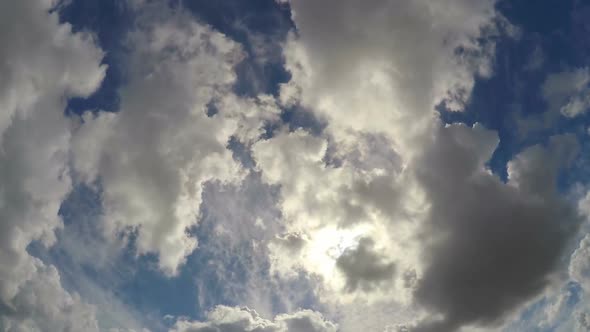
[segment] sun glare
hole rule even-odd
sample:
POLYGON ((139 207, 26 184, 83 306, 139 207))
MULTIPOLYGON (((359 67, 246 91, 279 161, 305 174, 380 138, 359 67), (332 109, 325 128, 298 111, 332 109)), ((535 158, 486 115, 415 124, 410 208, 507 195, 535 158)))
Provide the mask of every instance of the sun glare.
POLYGON ((361 239, 369 233, 369 226, 363 225, 357 227, 349 229, 343 229, 333 226, 329 226, 318 230, 311 235, 310 243, 307 247, 305 257, 305 262, 309 270, 323 277, 326 283, 336 287, 342 287, 345 281, 337 270, 336 263, 337 259, 348 249, 356 247, 361 239))

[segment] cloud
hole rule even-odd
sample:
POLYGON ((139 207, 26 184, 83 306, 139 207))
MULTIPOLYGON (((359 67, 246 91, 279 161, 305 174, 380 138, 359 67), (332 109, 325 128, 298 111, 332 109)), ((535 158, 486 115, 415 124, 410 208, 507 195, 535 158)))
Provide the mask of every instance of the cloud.
POLYGON ((578 116, 587 111, 590 106, 590 89, 588 85, 590 82, 590 72, 588 68, 579 68, 571 70, 550 74, 547 78, 542 87, 543 96, 548 104, 550 112, 558 112, 567 117, 572 118, 578 116))
POLYGON ((98 331, 98 324, 95 317, 95 308, 81 300, 77 294, 71 294, 62 289, 58 270, 53 266, 47 266, 37 259, 34 264, 36 270, 34 276, 20 285, 21 289, 11 300, 7 309, 3 310, 3 314, 0 320, 0 327, 5 331, 41 330, 60 331, 98 331))
MULTIPOLYGON (((15 46, 0 50, 0 107, 9 111, 0 115, 0 322, 3 329, 98 330, 98 314, 135 323, 135 317, 97 309, 62 287, 57 268, 29 255, 27 248, 35 241, 50 247, 55 241, 54 231, 62 226, 57 212, 71 188, 70 172, 99 194, 103 208, 99 226, 106 240, 123 246, 130 243, 139 255, 156 254, 160 270, 174 277, 199 244, 196 234, 204 234, 206 270, 197 282, 200 306, 210 306, 220 294, 251 307, 216 306, 203 321, 177 319, 172 331, 256 331, 289 332, 381 330, 417 318, 415 331, 456 331, 466 326, 495 328, 518 308, 550 287, 569 240, 575 235, 581 216, 557 189, 557 176, 571 163, 577 147, 575 136, 553 136, 545 146, 529 146, 508 163, 508 178, 504 183, 486 167, 498 143, 497 134, 480 126, 442 125, 435 110, 437 105, 459 112, 469 101, 476 78, 490 76, 496 36, 515 32, 495 11, 495 1, 443 0, 439 1, 333 0, 320 1, 289 1, 296 28, 284 43, 283 54, 292 79, 281 86, 280 96, 237 96, 235 69, 246 57, 240 45, 176 7, 154 2, 134 1, 135 27, 125 36, 129 52, 123 56, 126 78, 118 113, 88 112, 73 120, 63 117, 65 102, 69 96, 89 96, 99 85, 104 75, 100 52, 88 34, 75 34, 48 11, 55 2, 24 1, 0 6, 11 29, 0 31, 0 40, 15 46), (280 107, 310 112, 322 127, 294 129, 280 118, 280 107), (313 310, 289 310, 299 304, 320 309, 344 322, 340 328, 313 310), (210 279, 216 279, 223 292, 208 291, 210 279), (250 307, 271 317, 278 312, 293 312, 265 319, 250 307)), ((587 109, 588 70, 584 68, 549 76, 542 89, 552 111, 573 118, 587 109)), ((586 237, 571 258, 570 275, 586 288, 588 242, 586 237)), ((82 250, 73 257, 77 265, 99 255, 100 266, 110 267, 111 251, 82 250)), ((99 305, 126 309, 109 293, 94 295, 99 305)), ((546 308, 546 316, 556 320, 568 299, 563 297, 546 308)), ((62 245, 73 250, 81 245, 76 233, 62 245)), ((102 292, 88 280, 86 294, 102 292)), ((277 54, 251 52, 256 56, 277 58, 277 54)), ((254 47, 265 40, 252 34, 254 47)))
POLYGON ((578 282, 583 288, 586 292, 590 292, 590 235, 586 235, 580 242, 577 248, 571 256, 569 268, 569 273, 572 279, 578 282))
POLYGON ((368 238, 362 238, 359 242, 356 248, 352 248, 347 249, 340 255, 336 261, 336 266, 345 274, 346 280, 346 288, 352 292, 358 288, 365 289, 372 289, 380 284, 391 280, 395 271, 395 264, 382 261, 383 257, 374 249, 374 243, 372 239, 368 238))
MULTIPOLYGON (((281 209, 285 220, 292 230, 305 232, 309 239, 291 264, 278 262, 285 254, 277 245, 273 247, 277 271, 302 270, 321 277, 331 290, 319 298, 332 304, 345 296, 333 285, 349 285, 344 289, 362 289, 362 276, 371 276, 372 264, 343 264, 354 258, 354 249, 365 236, 373 239, 382 259, 378 275, 393 275, 394 282, 369 301, 382 301, 392 306, 412 301, 404 293, 415 293, 416 304, 431 310, 433 315, 448 313, 436 294, 453 288, 452 281, 437 288, 434 280, 454 271, 451 266, 459 266, 461 252, 450 243, 470 242, 469 227, 505 228, 484 220, 495 218, 486 204, 495 204, 495 198, 510 211, 526 210, 524 217, 528 226, 544 210, 536 203, 530 203, 527 195, 557 195, 552 191, 553 178, 543 187, 525 188, 534 185, 516 178, 529 176, 527 172, 514 171, 512 185, 505 184, 485 170, 484 164, 491 157, 497 143, 496 135, 479 127, 443 127, 437 118, 434 107, 442 103, 449 109, 460 111, 469 100, 476 76, 490 76, 496 36, 513 34, 515 30, 494 11, 494 1, 446 1, 434 3, 425 1, 407 1, 395 2, 374 0, 365 2, 345 1, 291 1, 292 17, 297 28, 285 45, 286 65, 293 79, 282 87, 281 102, 287 105, 300 104, 327 124, 319 138, 304 132, 281 133, 253 146, 253 156, 266 181, 281 186, 281 209), (338 260, 347 273, 341 281, 330 267, 338 260), (520 207, 503 200, 506 191, 522 201, 520 207), (385 164, 374 157, 388 150, 393 152, 385 164), (318 244, 328 238, 340 239, 331 244, 318 244), (430 240, 442 246, 428 245, 430 240), (440 263, 430 255, 442 258, 440 263)), ((474 321, 485 320, 487 314, 494 320, 543 288, 539 287, 514 302, 482 307, 474 321)), ((539 275, 543 280, 550 272, 563 244, 559 240, 539 275)), ((556 229, 549 220, 547 228, 539 231, 541 239, 556 229)), ((457 306, 469 307, 469 298, 457 296, 457 306)), ((453 322, 455 328, 473 322, 462 317, 453 322)), ((451 311, 453 294, 443 293, 440 298, 448 299, 451 311)), ((366 302, 357 301, 357 311, 369 308, 366 302)), ((483 250, 498 251, 498 241, 483 250)), ((514 290, 508 288, 506 298, 512 298, 514 290)), ((511 234, 495 229, 499 236, 511 234)), ((493 263, 482 261, 482 269, 493 263)))
POLYGON ((315 137, 301 129, 290 133, 280 133, 268 140, 255 143, 252 148, 253 155, 258 167, 262 172, 262 179, 268 183, 280 185, 282 199, 281 204, 283 216, 293 227, 316 228, 328 224, 336 224, 342 226, 361 224, 383 217, 395 217, 396 201, 392 198, 400 196, 397 191, 399 184, 404 181, 398 156, 390 145, 390 141, 378 139, 370 135, 360 136, 351 148, 331 151, 327 139, 315 137), (331 165, 326 159, 333 159, 331 165))
POLYGON ((276 286, 268 276, 268 254, 265 244, 279 232, 282 226, 279 222, 279 211, 275 208, 277 189, 262 183, 258 174, 252 173, 239 184, 224 184, 213 182, 207 184, 203 193, 202 219, 196 231, 202 245, 191 258, 190 263, 196 272, 195 281, 198 292, 199 308, 210 308, 219 303, 245 305, 263 314, 271 315, 282 307, 281 293, 277 292, 276 286), (198 268, 207 265, 206 269, 198 268))
MULTIPOLYGON (((299 132, 278 135, 254 146, 253 153, 265 180, 281 186, 283 218, 297 230, 305 231, 309 239, 300 253, 301 264, 289 267, 277 263, 278 270, 298 269, 321 275, 327 284, 337 279, 326 266, 332 261, 351 262, 355 247, 364 236, 373 236, 388 267, 381 269, 395 276, 389 291, 382 291, 395 303, 404 301, 394 295, 406 288, 411 290, 418 314, 425 308, 427 319, 414 328, 419 331, 454 331, 466 325, 495 325, 549 285, 568 242, 575 233, 580 220, 576 210, 557 191, 556 178, 562 168, 567 167, 576 149, 574 136, 556 136, 547 147, 535 146, 520 153, 508 165, 509 180, 506 184, 485 168, 498 143, 498 135, 479 126, 441 125, 433 108, 440 103, 459 112, 469 100, 475 77, 490 75, 494 49, 494 35, 514 35, 515 30, 494 12, 494 1, 397 2, 375 1, 359 3, 351 1, 325 2, 291 1, 297 32, 286 42, 285 55, 293 79, 283 87, 282 102, 288 105, 300 103, 327 123, 326 129, 318 138, 299 132), (371 156, 379 153, 361 148, 366 142, 358 138, 366 134, 386 139, 378 145, 388 146, 396 153, 396 166, 381 168, 371 156), (369 226, 352 237, 352 241, 314 247, 314 238, 338 237, 363 223, 369 226), (355 150, 368 151, 355 162, 355 150), (326 260, 309 263, 326 251, 326 260), (338 225, 342 229, 327 233, 329 225, 338 225), (286 153, 275 150, 280 144, 286 153)), ((357 263, 348 265, 348 289, 361 288, 351 276, 369 275, 374 266, 357 263)), ((277 249, 275 262, 285 253, 277 249)), ((332 292, 332 298, 343 297, 332 292)))
POLYGON ((415 295, 418 302, 442 316, 442 320, 422 324, 416 331, 453 331, 466 324, 496 324, 508 313, 543 290, 548 285, 570 238, 575 234, 580 219, 575 208, 562 199, 557 192, 555 180, 559 169, 566 166, 575 151, 576 140, 569 136, 554 137, 547 148, 536 146, 526 149, 508 164, 508 182, 504 183, 485 170, 484 163, 490 156, 497 141, 495 134, 480 127, 470 128, 460 125, 452 125, 441 129, 430 148, 417 163, 416 170, 418 178, 426 189, 431 206, 422 237, 426 244, 423 256, 426 266, 419 279, 415 295))
POLYGON ((54 230, 63 226, 58 213, 61 202, 71 188, 68 163, 68 154, 71 136, 69 121, 63 115, 66 98, 76 96, 87 96, 99 87, 106 70, 100 64, 103 54, 94 44, 90 35, 82 33, 73 34, 70 25, 59 23, 57 15, 49 12, 54 2, 50 1, 1 2, 0 11, 5 27, 0 33, 0 42, 5 45, 0 52, 0 109, 0 214, 0 327, 7 331, 48 329, 54 331, 77 330, 93 331, 98 329, 93 307, 62 287, 59 274, 55 267, 44 263, 27 252, 27 246, 36 241, 50 247, 55 241, 54 230))
POLYGON ((87 182, 100 181, 105 214, 103 220, 105 231, 113 239, 119 234, 134 235, 138 254, 154 253, 158 255, 160 268, 168 275, 175 275, 188 256, 197 246, 197 239, 189 233, 199 218, 203 184, 210 180, 225 182, 238 182, 243 176, 240 164, 236 162, 227 146, 232 135, 244 140, 256 138, 262 130, 263 119, 275 116, 278 112, 270 99, 239 99, 230 92, 235 80, 234 67, 243 57, 240 46, 209 27, 194 21, 187 13, 173 11, 162 4, 138 4, 138 26, 127 36, 130 53, 126 60, 129 73, 127 83, 121 90, 121 109, 119 113, 85 114, 75 134, 74 163, 76 169, 87 182), (215 106, 218 114, 207 116, 208 108, 215 106))
POLYGON ((578 323, 577 327, 577 331, 589 331, 590 329, 590 315, 587 313, 578 313, 577 318, 578 323))
POLYGON ((373 0, 361 1, 291 1, 292 15, 298 31, 287 41, 285 49, 286 67, 292 74, 292 80, 283 86, 282 100, 287 103, 299 102, 327 121, 327 130, 335 135, 335 141, 354 140, 354 132, 381 133, 392 139, 396 150, 403 155, 411 152, 415 139, 431 128, 433 107, 445 100, 448 108, 460 110, 467 101, 474 83, 474 75, 488 75, 491 71, 490 60, 493 56, 494 42, 479 44, 475 38, 497 34, 493 1, 402 1, 373 0))
POLYGON ((308 310, 304 310, 289 314, 282 314, 275 317, 274 320, 268 320, 261 317, 255 311, 245 307, 239 308, 223 306, 218 306, 207 314, 207 321, 194 321, 182 320, 177 321, 171 332, 248 332, 333 332, 337 331, 337 325, 325 320, 319 313, 308 310))
POLYGON ((64 222, 64 227, 56 232, 57 241, 48 251, 36 246, 33 252, 45 261, 54 264, 59 270, 65 284, 79 293, 81 298, 95 306, 95 312, 101 331, 108 331, 120 329, 120 331, 143 331, 142 326, 148 326, 156 331, 160 329, 159 319, 158 315, 154 315, 144 307, 137 308, 130 302, 127 294, 121 294, 121 290, 138 275, 139 267, 134 264, 133 259, 128 253, 119 246, 115 246, 101 235, 100 224, 100 219, 102 212, 98 193, 94 192, 92 188, 77 184, 61 204, 59 213, 64 222))
MULTIPOLYGON (((309 273, 311 278, 320 278, 323 282, 322 290, 319 295, 327 301, 351 301, 355 296, 390 297, 392 291, 378 291, 369 280, 374 272, 383 276, 389 272, 389 264, 395 263, 402 272, 412 267, 411 255, 401 255, 411 250, 403 241, 391 241, 389 225, 398 225, 395 239, 403 239, 414 226, 404 222, 412 217, 414 194, 406 176, 401 170, 399 158, 386 139, 377 139, 371 135, 361 136, 350 149, 330 151, 327 139, 312 136, 301 129, 290 133, 282 132, 270 139, 255 143, 252 148, 253 156, 265 182, 280 186, 279 206, 288 236, 270 243, 271 272, 282 278, 297 278, 300 272, 309 273), (377 259, 357 268, 350 265, 359 255, 377 259), (381 252, 387 252, 386 258, 376 254, 362 238, 370 238, 381 252), (341 291, 346 288, 352 291, 349 297, 341 291), (375 267, 378 271, 364 271, 375 267), (386 261, 382 267, 381 260, 386 261)), ((401 291, 394 296, 403 296, 401 291)), ((404 282, 398 279, 400 285, 404 282)))
POLYGON ((540 69, 544 64, 546 60, 545 57, 546 57, 541 46, 537 45, 530 54, 528 59, 524 67, 525 71, 535 71, 540 69))
MULTIPOLYGON (((467 325, 495 325, 533 297, 541 293, 550 282, 567 243, 575 233, 579 218, 576 211, 557 191, 556 177, 575 152, 575 138, 569 136, 555 137, 547 148, 536 146, 525 150, 508 164, 509 180, 505 183, 485 168, 498 143, 497 135, 479 126, 444 126, 438 121, 434 108, 441 103, 459 112, 469 100, 476 76, 490 76, 496 35, 513 36, 516 31, 495 12, 493 1, 398 2, 374 1, 361 3, 352 1, 324 2, 292 1, 293 19, 298 29, 285 44, 285 58, 293 79, 282 87, 281 102, 286 105, 301 104, 327 124, 324 132, 312 134, 303 131, 279 132, 273 138, 253 144, 253 156, 264 180, 281 188, 280 206, 289 232, 306 234, 306 239, 289 261, 280 261, 289 251, 277 243, 270 244, 273 266, 280 277, 291 277, 302 271, 321 278, 323 285, 316 290, 320 300, 336 305, 344 296, 335 285, 346 285, 348 279, 338 280, 336 261, 352 261, 354 249, 363 237, 373 238, 385 263, 395 267, 394 281, 389 288, 380 292, 379 300, 390 305, 409 302, 399 293, 412 292, 417 317, 423 309, 433 325, 425 321, 417 330, 453 331, 467 325), (382 154, 380 149, 370 149, 371 144, 389 149, 394 157, 384 165, 373 157, 382 154)), ((372 265, 350 264, 348 277, 370 275, 372 265)), ((360 289, 361 279, 349 278, 348 289, 360 289)), ((369 308, 366 302, 356 301, 358 311, 369 308)), ((388 274, 394 269, 381 267, 388 274)))

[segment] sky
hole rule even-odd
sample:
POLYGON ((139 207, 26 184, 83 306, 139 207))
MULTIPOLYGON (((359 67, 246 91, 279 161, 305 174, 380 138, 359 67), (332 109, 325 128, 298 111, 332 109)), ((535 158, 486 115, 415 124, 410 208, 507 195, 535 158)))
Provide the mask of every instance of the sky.
POLYGON ((10 332, 393 332, 590 331, 590 41, 590 3, 582 0, 91 0, 0 0, 0 224, 0 330, 10 332))

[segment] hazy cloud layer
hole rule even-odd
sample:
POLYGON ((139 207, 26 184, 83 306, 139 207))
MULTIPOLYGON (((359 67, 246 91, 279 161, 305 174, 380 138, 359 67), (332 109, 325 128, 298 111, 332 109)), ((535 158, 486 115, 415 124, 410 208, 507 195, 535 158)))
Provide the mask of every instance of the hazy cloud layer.
POLYGON ((575 141, 567 137, 556 137, 546 149, 537 146, 527 149, 510 162, 508 168, 509 179, 505 184, 485 170, 484 165, 497 141, 494 134, 479 127, 450 126, 442 129, 435 142, 417 166, 418 177, 425 187, 432 206, 422 236, 427 244, 424 256, 427 266, 416 290, 416 300, 444 315, 442 321, 418 330, 439 331, 452 331, 466 323, 495 323, 506 313, 541 291, 547 286, 570 236, 575 234, 579 218, 574 208, 560 199, 556 191, 555 178, 559 167, 566 166, 575 150, 575 141))

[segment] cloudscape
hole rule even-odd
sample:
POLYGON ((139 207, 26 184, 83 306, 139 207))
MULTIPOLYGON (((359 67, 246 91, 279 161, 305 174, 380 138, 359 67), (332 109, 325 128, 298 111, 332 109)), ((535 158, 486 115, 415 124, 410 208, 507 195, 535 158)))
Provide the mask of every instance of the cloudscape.
POLYGON ((0 332, 449 332, 590 331, 590 34, 590 3, 581 0, 0 0, 0 301, 0 332))

